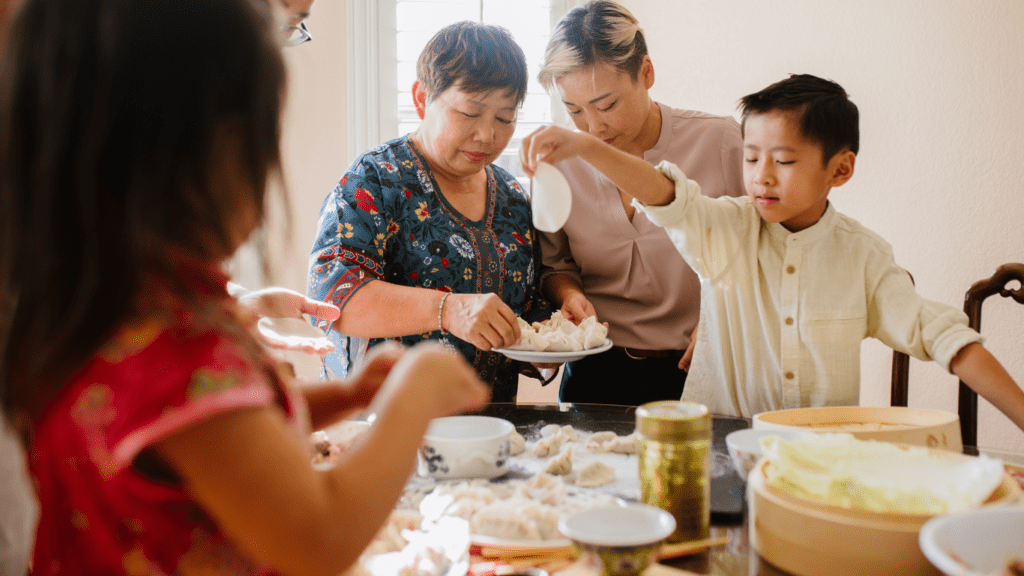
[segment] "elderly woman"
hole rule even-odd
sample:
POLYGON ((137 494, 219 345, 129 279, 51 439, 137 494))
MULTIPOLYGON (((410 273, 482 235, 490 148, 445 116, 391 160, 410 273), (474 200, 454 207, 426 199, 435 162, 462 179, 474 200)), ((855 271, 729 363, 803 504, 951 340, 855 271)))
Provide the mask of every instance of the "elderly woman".
POLYGON ((516 316, 532 321, 548 316, 551 308, 538 291, 540 255, 527 198, 514 177, 493 164, 511 139, 528 83, 524 53, 504 28, 465 21, 442 29, 428 43, 417 62, 417 79, 411 90, 421 123, 416 131, 375 148, 358 157, 323 204, 310 262, 308 294, 341 307, 341 316, 333 325, 338 351, 327 357, 328 367, 342 373, 369 347, 391 338, 409 344, 426 339, 442 339, 458 349, 474 366, 482 380, 492 384, 494 401, 512 401, 517 391, 519 364, 491 350, 511 345, 520 337, 516 316))
MULTIPOLYGON (((610 180, 576 157, 556 164, 569 180, 573 195, 572 213, 561 231, 541 234, 545 270, 542 289, 567 318, 577 321, 592 315, 609 324, 609 337, 616 345, 612 350, 566 364, 558 397, 563 401, 635 405, 655 400, 680 398, 687 373, 688 351, 699 314, 699 281, 670 242, 665 230, 651 223, 610 180)), ((656 75, 639 22, 623 7, 611 1, 597 0, 572 9, 557 25, 547 47, 539 79, 548 91, 556 91, 577 129, 593 135, 619 149, 656 164, 665 159, 681 167, 689 177, 697 181, 706 196, 742 195, 742 141, 739 126, 732 118, 673 108, 653 101, 648 94, 656 75)))

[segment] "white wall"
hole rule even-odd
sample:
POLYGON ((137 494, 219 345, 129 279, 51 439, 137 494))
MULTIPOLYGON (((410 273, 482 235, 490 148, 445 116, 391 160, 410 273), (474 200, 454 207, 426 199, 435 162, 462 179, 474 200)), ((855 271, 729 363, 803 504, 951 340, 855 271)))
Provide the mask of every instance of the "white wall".
MULTIPOLYGON (((1005 262, 1024 262, 1024 155, 1024 3, 1019 0, 772 0, 622 0, 644 26, 656 71, 655 98, 671 105, 734 115, 736 100, 792 73, 809 73, 833 79, 843 85, 861 111, 861 148, 854 180, 831 194, 836 207, 880 234, 893 245, 897 261, 914 275, 920 294, 962 309, 965 289, 1005 262)), ((1024 308, 997 295, 986 302, 982 332, 989 338, 987 345, 1020 384, 1024 381, 1024 308)), ((934 364, 911 360, 910 405, 956 411, 956 379, 934 364)), ((873 339, 863 345, 862 404, 888 405, 890 351, 873 339)), ((979 445, 1024 450, 1024 435, 993 407, 981 401, 979 445)))
MULTIPOLYGON (((862 147, 854 180, 832 193, 836 206, 891 241, 898 261, 913 274, 922 295, 961 308, 965 289, 1003 263, 1024 261, 1024 156, 1019 152, 1024 138, 1024 5, 1021 0, 772 0, 623 0, 645 27, 657 74, 653 95, 666 104, 734 115, 736 100, 792 73, 810 73, 834 79, 845 87, 861 110, 862 147)), ((293 211, 293 241, 276 269, 274 283, 304 290, 306 265, 320 203, 351 161, 345 148, 345 1, 319 0, 308 23, 316 40, 286 51, 291 77, 284 146, 293 211)), ((989 338, 987 345, 1020 383, 1024 383, 1023 311, 1018 304, 994 296, 986 305, 983 332, 989 338)), ((910 405, 956 411, 956 379, 934 364, 912 360, 910 405)), ((890 351, 872 339, 864 344, 862 404, 888 405, 890 351)), ((981 410, 980 445, 1024 450, 1024 435, 983 400, 981 410)))
POLYGON ((288 85, 282 141, 284 171, 291 209, 290 236, 281 206, 274 205, 269 209, 268 244, 270 248, 271 277, 263 281, 256 272, 257 267, 248 256, 235 277, 245 286, 278 285, 305 292, 308 257, 316 232, 316 221, 322 203, 351 162, 347 149, 346 8, 345 0, 318 0, 307 22, 313 41, 283 50, 288 70, 288 85))

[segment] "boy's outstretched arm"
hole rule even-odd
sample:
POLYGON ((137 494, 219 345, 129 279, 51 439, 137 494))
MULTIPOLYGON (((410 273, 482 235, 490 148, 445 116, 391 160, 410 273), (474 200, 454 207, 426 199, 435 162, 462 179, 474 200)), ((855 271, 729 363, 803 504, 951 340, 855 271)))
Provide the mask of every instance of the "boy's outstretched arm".
POLYGON ((972 343, 961 349, 950 363, 950 370, 973 390, 990 402, 1003 413, 1022 430, 1024 430, 1024 392, 992 354, 979 343, 972 343))
POLYGON ((523 140, 520 150, 520 158, 524 171, 532 177, 538 163, 542 161, 552 164, 578 155, 610 179, 623 192, 649 205, 662 206, 671 203, 675 196, 675 183, 641 158, 619 150, 589 134, 569 130, 555 126, 545 126, 534 131, 523 140))

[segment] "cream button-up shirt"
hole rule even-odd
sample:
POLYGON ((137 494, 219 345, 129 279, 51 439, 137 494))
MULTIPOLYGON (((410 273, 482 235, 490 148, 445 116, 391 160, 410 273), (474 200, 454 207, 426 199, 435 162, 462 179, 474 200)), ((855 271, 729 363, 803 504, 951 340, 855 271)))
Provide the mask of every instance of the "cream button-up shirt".
POLYGON ((657 225, 665 227, 675 247, 700 278, 701 290, 700 320, 695 354, 682 399, 703 403, 714 413, 749 417, 763 411, 803 407, 858 404, 861 341, 868 336, 922 360, 934 360, 947 369, 958 351, 970 343, 982 341, 980 335, 968 327, 966 313, 947 305, 919 297, 907 272, 895 263, 889 243, 857 222, 841 214, 829 204, 823 217, 812 227, 792 234, 781 225, 764 222, 748 198, 709 198, 701 196, 699 186, 668 161, 657 168, 676 183, 676 198, 668 206, 654 207, 633 201, 657 225))

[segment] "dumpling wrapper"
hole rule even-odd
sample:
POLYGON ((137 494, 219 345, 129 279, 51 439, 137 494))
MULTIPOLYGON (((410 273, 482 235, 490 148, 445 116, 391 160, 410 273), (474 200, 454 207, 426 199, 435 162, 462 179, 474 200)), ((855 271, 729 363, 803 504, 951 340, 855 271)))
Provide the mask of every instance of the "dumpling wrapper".
POLYGON ((549 163, 539 162, 534 175, 531 186, 531 204, 534 226, 539 230, 547 232, 554 232, 559 230, 563 227, 569 216, 572 202, 571 192, 568 182, 559 170, 549 163))

